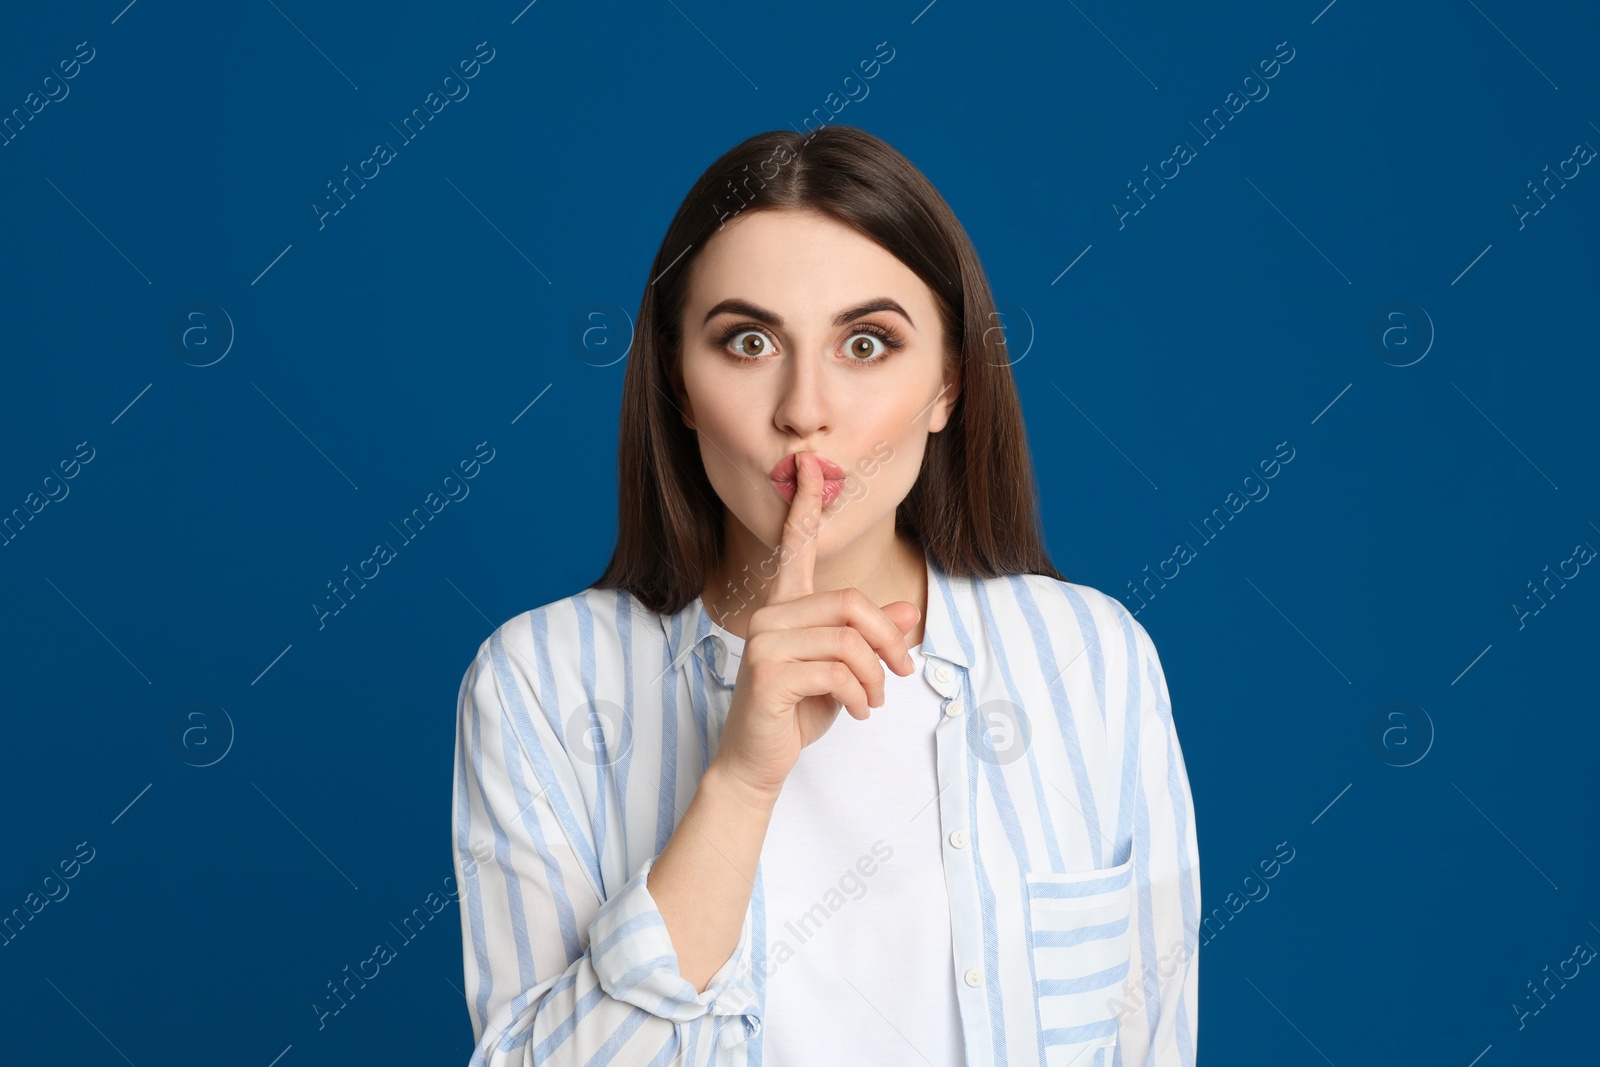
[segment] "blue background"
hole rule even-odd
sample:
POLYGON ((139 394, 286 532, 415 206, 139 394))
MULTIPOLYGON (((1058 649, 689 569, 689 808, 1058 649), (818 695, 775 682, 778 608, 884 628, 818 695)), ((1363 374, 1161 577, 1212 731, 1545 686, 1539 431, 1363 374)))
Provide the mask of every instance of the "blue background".
POLYGON ((86 841, 94 856, 0 951, 0 1061, 86 1064, 465 1063, 472 1047, 454 902, 406 941, 396 925, 447 885, 455 696, 473 651, 499 622, 590 585, 614 544, 616 421, 629 327, 667 220, 701 169, 746 135, 802 124, 883 41, 894 57, 834 119, 880 134, 925 171, 969 230, 1005 313, 1053 558, 1068 578, 1125 598, 1159 646, 1196 801, 1206 911, 1224 908, 1202 952, 1200 1059, 1204 1064, 1508 1064, 1592 1059, 1600 980, 1587 966, 1536 1014, 1528 986, 1600 936, 1594 663, 1600 578, 1586 565, 1540 609, 1527 586, 1600 539, 1595 462, 1594 262, 1600 178, 1586 165, 1538 211, 1528 184, 1599 138, 1593 7, 1480 0, 1412 4, 1030 5, 820 3, 765 14, 718 0, 637 4, 113 3, 13 11, 0 41, 0 112, 10 113, 86 40, 94 58, 0 149, 5 214, 0 514, 66 489, 0 547, 5 725, 0 913, 10 914, 86 841), (482 441, 494 458, 352 601, 318 623, 328 584, 364 559, 482 441), (494 56, 412 143, 392 129, 482 41, 494 56), (354 1001, 319 1024, 314 1005, 381 940, 404 947, 354 1001), (1208 144, 1194 128, 1283 43, 1294 56, 1208 144), (398 152, 344 209, 321 220, 312 206, 383 139, 398 152), (1197 153, 1136 215, 1128 185, 1183 140, 1197 153), (1196 554, 1144 605, 1129 588, 1188 541, 1196 554), (1207 542, 1195 528, 1251 485, 1269 488, 1207 542), (1244 480, 1283 441, 1295 457, 1266 482, 1244 480), (1295 855, 1268 883, 1245 880, 1284 841, 1295 855), (84 441, 91 461, 47 484, 84 441))

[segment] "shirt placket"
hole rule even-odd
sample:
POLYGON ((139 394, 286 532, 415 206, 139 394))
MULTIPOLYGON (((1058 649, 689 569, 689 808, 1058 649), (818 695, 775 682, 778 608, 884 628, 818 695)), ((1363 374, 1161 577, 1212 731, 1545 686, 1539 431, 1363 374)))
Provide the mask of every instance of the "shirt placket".
POLYGON ((967 716, 973 713, 968 668, 927 654, 923 676, 941 696, 941 717, 935 728, 936 758, 941 849, 951 921, 953 969, 968 1067, 994 1067, 986 984, 999 978, 985 972, 981 915, 975 865, 978 860, 972 834, 971 782, 968 773, 967 716))

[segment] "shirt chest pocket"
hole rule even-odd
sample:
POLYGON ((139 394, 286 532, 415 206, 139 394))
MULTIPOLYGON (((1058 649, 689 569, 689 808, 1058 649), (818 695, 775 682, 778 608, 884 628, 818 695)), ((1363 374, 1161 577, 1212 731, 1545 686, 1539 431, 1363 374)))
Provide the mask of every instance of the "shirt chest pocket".
POLYGON ((1038 1009, 1046 1067, 1104 1067, 1118 1039, 1118 1004, 1130 1000, 1126 987, 1131 959, 1130 921, 1133 913, 1132 857, 1115 867, 1067 873, 1030 872, 1026 875, 1038 1009))

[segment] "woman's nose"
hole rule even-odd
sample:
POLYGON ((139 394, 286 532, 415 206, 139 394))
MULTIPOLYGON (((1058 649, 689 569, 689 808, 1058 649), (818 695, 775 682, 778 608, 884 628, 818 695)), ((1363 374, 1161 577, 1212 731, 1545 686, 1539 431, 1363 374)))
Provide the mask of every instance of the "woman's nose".
MULTIPOLYGON (((809 438, 820 431, 828 428, 828 405, 825 357, 819 357, 813 353, 790 359, 783 368, 775 420, 781 427, 798 437, 809 438)), ((809 353, 810 349, 796 348, 798 352, 809 353)))

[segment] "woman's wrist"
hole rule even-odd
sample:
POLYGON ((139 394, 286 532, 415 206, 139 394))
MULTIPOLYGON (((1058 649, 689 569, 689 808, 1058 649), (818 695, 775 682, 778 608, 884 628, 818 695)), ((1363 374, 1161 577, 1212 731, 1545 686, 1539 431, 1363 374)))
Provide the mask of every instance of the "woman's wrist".
POLYGON ((745 781, 723 761, 713 758, 703 776, 700 788, 709 788, 720 797, 724 797, 759 815, 770 817, 775 807, 779 793, 755 786, 745 781))

